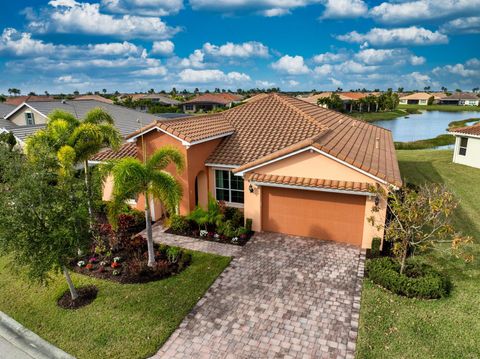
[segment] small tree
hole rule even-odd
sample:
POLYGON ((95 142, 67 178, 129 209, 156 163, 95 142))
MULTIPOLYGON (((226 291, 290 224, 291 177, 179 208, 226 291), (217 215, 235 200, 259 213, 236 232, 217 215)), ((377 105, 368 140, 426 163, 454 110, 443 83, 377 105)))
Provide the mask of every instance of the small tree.
MULTIPOLYGON (((377 223, 374 214, 369 218, 369 222, 379 230, 383 228, 385 232, 385 240, 393 242, 393 252, 401 264, 400 274, 404 271, 407 257, 416 250, 423 250, 435 248, 435 244, 448 242, 452 244, 452 249, 458 249, 462 244, 471 243, 471 237, 463 237, 456 233, 451 223, 451 217, 458 204, 452 193, 448 191, 444 185, 432 184, 425 184, 416 189, 406 187, 402 190, 386 192, 380 189, 376 190, 378 195, 384 198, 391 216, 386 222, 377 223)), ((379 211, 378 205, 371 210, 375 213, 379 211)))
POLYGON ((143 162, 135 158, 126 158, 116 161, 112 161, 102 166, 102 171, 105 176, 112 173, 114 182, 113 191, 113 200, 109 217, 113 225, 116 226, 117 211, 127 200, 142 194, 145 199, 145 211, 148 251, 148 266, 152 267, 155 263, 155 259, 153 243, 152 222, 150 203, 151 198, 155 198, 161 201, 168 211, 172 214, 176 212, 180 200, 182 196, 182 186, 172 175, 165 170, 169 164, 173 164, 179 172, 184 169, 184 158, 182 154, 177 148, 166 146, 156 151, 152 156, 143 162))
POLYGON ((15 150, 11 151, 4 146, 0 146, 0 164, 2 168, 2 174, 0 184, 0 254, 10 254, 13 267, 25 267, 30 279, 39 281, 46 282, 51 271, 63 272, 73 300, 77 299, 78 295, 70 277, 67 267, 71 259, 75 257, 78 248, 85 248, 90 239, 88 229, 88 212, 83 188, 82 181, 73 177, 59 178, 56 162, 47 157, 42 161, 27 161, 23 155, 15 150))

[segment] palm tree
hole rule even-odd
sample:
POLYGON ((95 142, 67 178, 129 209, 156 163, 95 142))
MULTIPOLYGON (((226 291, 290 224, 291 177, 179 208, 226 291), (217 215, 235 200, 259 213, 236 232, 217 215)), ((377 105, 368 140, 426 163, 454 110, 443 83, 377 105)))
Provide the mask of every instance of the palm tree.
POLYGON ((115 150, 119 148, 121 143, 121 136, 113 124, 113 119, 107 112, 100 108, 94 108, 88 112, 83 120, 79 120, 69 113, 61 110, 56 110, 51 113, 46 128, 29 137, 26 149, 29 157, 34 159, 39 158, 47 152, 53 153, 58 159, 61 169, 62 175, 71 175, 78 164, 83 164, 84 172, 85 185, 87 193, 88 207, 90 218, 90 224, 93 225, 94 217, 92 199, 92 192, 89 165, 89 159, 103 148, 109 147, 115 150))
POLYGON ((135 158, 126 158, 114 161, 110 161, 102 166, 102 171, 104 176, 111 174, 114 182, 112 195, 113 195, 111 210, 114 213, 109 217, 115 221, 117 211, 127 200, 140 194, 144 196, 145 202, 145 211, 148 251, 148 266, 155 266, 155 257, 153 244, 152 221, 150 203, 150 199, 157 199, 161 201, 169 213, 174 213, 177 211, 179 202, 182 196, 182 187, 179 181, 171 174, 165 170, 168 165, 173 164, 179 172, 183 170, 184 166, 184 159, 182 153, 177 149, 171 146, 166 146, 159 149, 148 159, 145 158, 143 162, 135 158))

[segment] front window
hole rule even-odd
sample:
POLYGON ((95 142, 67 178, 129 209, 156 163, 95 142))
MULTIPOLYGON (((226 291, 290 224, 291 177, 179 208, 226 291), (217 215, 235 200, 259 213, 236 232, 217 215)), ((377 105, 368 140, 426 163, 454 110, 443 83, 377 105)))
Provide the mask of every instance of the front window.
POLYGON ((34 118, 34 114, 31 112, 26 112, 25 115, 25 119, 26 125, 34 125, 35 123, 34 118))
POLYGON ((465 156, 467 151, 468 138, 464 137, 461 137, 460 140, 459 155, 465 156))
POLYGON ((217 200, 221 200, 227 202, 244 204, 244 184, 243 177, 239 176, 235 176, 232 172, 225 170, 215 170, 215 176, 216 186, 215 191, 217 200))
POLYGON ((185 110, 188 111, 193 111, 193 105, 189 104, 188 104, 186 105, 185 106, 185 110))

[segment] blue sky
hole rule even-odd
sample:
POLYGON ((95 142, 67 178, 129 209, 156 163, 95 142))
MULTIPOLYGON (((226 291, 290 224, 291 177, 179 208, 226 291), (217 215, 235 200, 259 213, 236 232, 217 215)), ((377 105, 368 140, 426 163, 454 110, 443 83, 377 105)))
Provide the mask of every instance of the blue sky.
POLYGON ((438 90, 442 85, 451 90, 458 88, 469 90, 480 85, 480 0, 408 0, 404 1, 324 0, 56 0, 47 1, 25 0, 3 2, 0 17, 0 93, 11 87, 21 88, 22 92, 60 92, 108 90, 128 91, 169 90, 173 87, 192 89, 275 87, 287 90, 381 88, 423 89, 426 85, 438 90))

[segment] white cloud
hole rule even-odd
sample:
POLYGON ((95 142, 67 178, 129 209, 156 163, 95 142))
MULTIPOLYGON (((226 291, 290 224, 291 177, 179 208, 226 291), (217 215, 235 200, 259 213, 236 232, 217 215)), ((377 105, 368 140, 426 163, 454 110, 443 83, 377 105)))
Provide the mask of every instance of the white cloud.
POLYGON ((12 28, 5 28, 0 38, 0 52, 8 52, 16 56, 36 55, 53 53, 55 50, 55 45, 38 40, 32 39, 30 33, 22 33, 12 28))
POLYGON ((448 43, 448 37, 445 35, 437 31, 433 32, 427 29, 421 27, 411 26, 412 27, 387 29, 379 28, 374 28, 364 34, 353 31, 344 35, 337 36, 338 40, 354 43, 365 43, 377 46, 391 46, 414 45, 431 45, 448 43))
POLYGON ((480 77, 480 69, 473 69, 469 67, 475 67, 475 60, 479 61, 476 59, 470 59, 465 65, 460 63, 453 65, 446 65, 442 67, 437 67, 431 71, 436 75, 440 75, 448 73, 451 74, 463 77, 476 77, 476 78, 480 77))
POLYGON ((162 66, 157 66, 155 67, 150 67, 132 72, 134 75, 143 76, 165 76, 168 72, 166 68, 162 66))
POLYGON ((282 16, 288 14, 294 9, 307 6, 313 4, 322 3, 324 0, 190 0, 189 3, 194 10, 214 10, 229 13, 237 11, 252 11, 264 16, 270 17, 277 16, 282 16))
POLYGON ((408 74, 404 75, 401 76, 402 83, 406 86, 403 86, 410 89, 421 89, 427 86, 429 86, 433 85, 432 79, 429 75, 420 73, 421 72, 413 72, 408 74))
POLYGON ((269 53, 268 47, 259 42, 253 41, 236 44, 231 42, 227 42, 226 44, 220 46, 214 45, 208 42, 203 45, 203 52, 212 56, 227 57, 249 58, 252 57, 268 57, 269 53))
POLYGON ((464 17, 452 20, 441 26, 440 29, 442 32, 449 33, 464 33, 473 34, 480 33, 480 16, 475 16, 473 17, 464 17))
POLYGON ((64 76, 60 76, 55 79, 55 82, 58 83, 77 83, 81 80, 79 80, 70 75, 66 75, 64 76))
POLYGON ((339 72, 343 74, 348 73, 355 73, 362 74, 364 73, 376 71, 378 68, 378 66, 365 65, 361 63, 351 60, 349 60, 337 65, 335 65, 335 72, 339 72))
POLYGON ((320 76, 325 76, 333 72, 333 66, 329 64, 324 64, 314 68, 314 73, 320 76))
POLYGON ((181 59, 179 63, 181 67, 185 67, 202 68, 205 66, 204 60, 204 56, 205 56, 202 50, 201 50, 196 49, 188 58, 181 59))
POLYGON ((141 53, 141 49, 135 45, 129 42, 124 41, 123 43, 106 43, 100 44, 88 45, 88 47, 91 51, 92 54, 101 55, 129 55, 141 53))
POLYGON ((321 64, 324 63, 329 63, 345 61, 348 57, 349 56, 345 53, 334 53, 328 52, 320 54, 319 54, 313 57, 314 62, 321 64))
POLYGON ((466 63, 467 66, 472 67, 480 67, 480 59, 476 58, 471 58, 473 59, 469 59, 466 63))
POLYGON ((343 85, 343 82, 332 77, 329 78, 329 79, 334 86, 338 87, 343 85))
POLYGON ((166 41, 157 41, 153 42, 151 53, 154 54, 165 55, 169 55, 173 54, 174 50, 175 47, 173 42, 169 40, 164 40, 166 41))
POLYGON ((198 83, 227 83, 229 84, 233 83, 251 81, 250 77, 246 74, 237 72, 233 72, 225 73, 223 71, 215 69, 203 70, 185 69, 179 73, 180 82, 193 84, 198 83))
POLYGON ((264 88, 270 88, 275 86, 277 84, 274 82, 272 82, 264 80, 257 80, 256 83, 257 86, 264 88))
POLYGON ((480 0, 416 0, 414 1, 392 2, 386 2, 374 7, 370 10, 370 15, 377 20, 385 23, 392 24, 414 22, 451 17, 458 15, 464 15, 473 13, 477 13, 480 6, 480 0))
POLYGON ((366 15, 368 11, 368 7, 366 3, 362 0, 327 0, 325 4, 325 10, 320 18, 325 19, 329 19, 352 18, 361 17, 366 15))
POLYGON ((293 87, 296 87, 301 83, 295 80, 290 80, 289 79, 288 84, 293 87))
POLYGON ((277 61, 272 64, 272 68, 280 72, 286 73, 292 75, 297 75, 306 74, 310 71, 306 64, 305 64, 303 56, 292 56, 286 55, 282 57, 277 61))
POLYGON ((146 17, 130 15, 117 16, 106 14, 100 12, 100 5, 96 3, 80 3, 68 0, 55 0, 48 2, 52 7, 30 22, 28 27, 33 31, 44 33, 52 32, 63 33, 85 33, 83 34, 110 36, 127 39, 134 38, 157 39, 169 38, 180 30, 177 28, 172 28, 168 26, 158 17, 146 17))
POLYGON ((423 57, 414 55, 406 49, 365 49, 355 54, 355 58, 368 65, 383 64, 398 65, 402 65, 408 62, 412 65, 419 65, 423 64, 427 60, 423 57))
POLYGON ((183 0, 102 0, 101 4, 104 8, 113 13, 130 14, 134 14, 144 16, 159 16, 172 15, 177 13, 183 9, 183 0))

